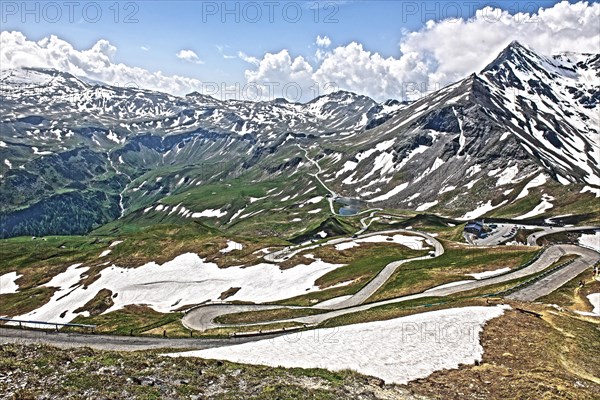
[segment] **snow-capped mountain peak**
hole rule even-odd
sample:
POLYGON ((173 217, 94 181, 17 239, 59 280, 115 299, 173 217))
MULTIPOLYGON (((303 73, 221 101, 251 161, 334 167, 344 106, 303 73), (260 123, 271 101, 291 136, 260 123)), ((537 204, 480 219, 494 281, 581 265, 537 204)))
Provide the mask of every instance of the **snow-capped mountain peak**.
MULTIPOLYGON (((392 99, 380 104, 365 96, 343 91, 329 93, 304 104, 279 99, 259 102, 222 100, 194 92, 182 97, 130 87, 116 87, 82 80, 70 74, 52 70, 26 69, 3 71, 0 108, 3 116, 0 144, 0 156, 10 167, 0 181, 7 200, 4 214, 18 218, 35 204, 23 204, 17 189, 22 182, 28 182, 30 192, 41 196, 33 201, 76 188, 93 190, 96 184, 107 190, 121 189, 111 198, 100 201, 109 208, 96 211, 98 198, 88 201, 95 222, 128 203, 144 206, 186 188, 186 182, 202 183, 198 179, 182 178, 183 171, 203 162, 231 162, 231 168, 254 171, 258 178, 289 171, 290 177, 311 176, 317 171, 297 145, 307 147, 321 169, 321 178, 337 193, 372 204, 425 211, 443 210, 447 214, 472 218, 509 206, 548 185, 569 185, 584 193, 600 191, 600 56, 566 53, 546 57, 513 41, 487 68, 411 103, 402 103, 392 99), (157 181, 155 191, 123 193, 128 184, 125 178, 135 180, 169 165, 162 182, 175 181, 171 187, 157 181), (59 180, 51 171, 61 171, 59 180)), ((24 226, 35 226, 35 221, 28 219, 24 226)), ((550 195, 544 191, 546 205, 550 195)))

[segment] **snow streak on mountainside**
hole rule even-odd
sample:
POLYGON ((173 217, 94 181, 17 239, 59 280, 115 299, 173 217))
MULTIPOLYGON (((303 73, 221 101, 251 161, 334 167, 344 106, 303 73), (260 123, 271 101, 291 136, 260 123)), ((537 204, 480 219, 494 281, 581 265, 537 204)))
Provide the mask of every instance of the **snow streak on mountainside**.
POLYGON ((386 201, 391 204, 423 210, 436 206, 440 209, 458 208, 473 197, 467 195, 474 187, 483 206, 491 198, 505 197, 494 205, 513 200, 508 191, 514 186, 537 175, 542 171, 563 184, 577 183, 596 187, 600 186, 600 138, 599 134, 600 84, 599 55, 562 54, 552 58, 542 57, 514 42, 491 64, 482 71, 426 97, 401 110, 394 118, 379 127, 353 150, 353 155, 332 166, 329 176, 335 179, 340 191, 348 191, 369 201, 386 201))
POLYGON ((238 101, 234 100, 222 101, 194 92, 182 98, 158 92, 153 92, 132 87, 114 87, 95 82, 88 82, 67 73, 44 69, 27 68, 14 70, 5 70, 0 77, 3 119, 4 124, 29 123, 35 126, 37 135, 42 138, 51 133, 58 137, 73 133, 66 130, 60 130, 60 123, 76 117, 88 125, 101 124, 113 128, 118 137, 133 133, 152 131, 166 134, 203 128, 221 132, 235 133, 239 135, 250 134, 259 139, 273 139, 287 132, 319 133, 333 131, 362 129, 374 120, 383 118, 398 107, 383 107, 368 97, 346 92, 339 92, 317 98, 307 104, 291 103, 283 99, 265 102, 238 101))
MULTIPOLYGON (((553 57, 541 56, 514 41, 484 70, 409 104, 392 100, 379 104, 367 97, 347 92, 331 93, 304 104, 278 99, 269 102, 223 101, 197 93, 181 97, 129 87, 113 87, 54 70, 24 69, 4 71, 0 77, 1 112, 0 153, 2 164, 0 192, 6 200, 0 209, 4 222, 1 235, 61 233, 72 212, 78 214, 76 228, 68 233, 85 231, 116 218, 151 207, 155 209, 164 198, 195 190, 211 181, 226 181, 241 173, 254 183, 286 175, 290 186, 304 187, 317 171, 306 155, 320 164, 322 181, 337 193, 372 205, 440 212, 457 217, 474 218, 536 195, 543 210, 520 210, 520 215, 540 214, 551 208, 550 194, 541 195, 549 185, 567 185, 591 197, 600 192, 600 55, 564 53, 553 57), (220 167, 202 176, 207 164, 220 167)), ((230 202, 205 208, 228 210, 218 220, 229 221, 245 209, 230 202)))

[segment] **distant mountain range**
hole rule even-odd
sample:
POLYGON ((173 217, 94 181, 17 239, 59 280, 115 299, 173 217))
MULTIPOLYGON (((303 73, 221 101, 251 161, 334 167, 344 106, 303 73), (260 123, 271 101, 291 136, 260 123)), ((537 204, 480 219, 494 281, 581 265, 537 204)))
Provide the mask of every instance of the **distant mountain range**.
MULTIPOLYGON (((209 183, 245 179, 249 188, 258 182, 285 177, 291 187, 305 185, 318 172, 299 145, 320 165, 322 181, 335 193, 364 202, 364 206, 425 211, 466 219, 486 215, 524 218, 542 216, 549 210, 562 212, 575 201, 590 202, 600 194, 600 54, 562 54, 546 58, 513 41, 486 69, 409 104, 391 100, 381 104, 365 96, 341 91, 322 96, 302 105, 281 99, 268 102, 222 101, 196 93, 181 97, 134 88, 121 88, 87 81, 59 71, 33 68, 2 71, 0 78, 1 111, 0 148, 1 236, 83 233, 117 219, 148 218, 147 210, 154 210, 169 197, 186 195, 209 183)), ((225 211, 207 217, 215 226, 222 226, 244 207, 232 201, 218 209, 225 211)), ((197 211, 202 212, 202 200, 196 200, 197 211)), ((185 219, 181 212, 170 216, 185 219)))

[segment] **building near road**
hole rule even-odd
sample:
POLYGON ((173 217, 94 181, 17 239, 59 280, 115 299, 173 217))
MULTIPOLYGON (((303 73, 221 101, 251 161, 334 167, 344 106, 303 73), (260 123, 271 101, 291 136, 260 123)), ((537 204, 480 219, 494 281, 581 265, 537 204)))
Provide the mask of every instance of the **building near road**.
POLYGON ((477 221, 474 221, 467 223, 464 229, 465 232, 476 235, 478 237, 480 237, 483 232, 484 234, 484 226, 483 222, 477 221))

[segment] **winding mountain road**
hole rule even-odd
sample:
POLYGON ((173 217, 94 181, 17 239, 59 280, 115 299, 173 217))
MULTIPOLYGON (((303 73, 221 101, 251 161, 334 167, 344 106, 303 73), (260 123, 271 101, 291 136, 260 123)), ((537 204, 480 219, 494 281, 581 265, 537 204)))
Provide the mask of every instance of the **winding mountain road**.
MULTIPOLYGON (((534 275, 543 271, 563 256, 569 254, 579 256, 573 263, 508 296, 511 300, 533 301, 552 292, 580 274, 600 260, 600 253, 577 245, 562 244, 548 247, 536 261, 526 267, 486 279, 469 281, 452 286, 442 286, 422 292, 387 300, 364 304, 392 275, 401 265, 407 262, 433 258, 429 256, 396 261, 389 264, 371 281, 356 294, 321 307, 317 304, 312 308, 325 310, 320 314, 269 322, 271 323, 292 322, 307 325, 316 325, 332 318, 381 306, 427 297, 442 297, 534 275)), ((177 339, 78 334, 70 333, 43 333, 35 331, 0 328, 1 342, 44 343, 63 347, 81 347, 85 346, 106 350, 142 350, 162 348, 197 349, 226 346, 278 336, 286 332, 246 337, 236 337, 228 339, 177 339)), ((228 326, 213 322, 217 317, 233 313, 282 308, 309 308, 307 307, 287 307, 275 305, 239 305, 225 304, 201 306, 187 313, 182 321, 186 327, 199 331, 228 326)), ((295 246, 264 256, 267 261, 277 262, 287 259, 300 252, 326 245, 333 245, 378 235, 389 235, 406 233, 423 237, 434 249, 434 258, 444 254, 444 249, 440 242, 429 234, 412 230, 398 229, 361 235, 356 238, 337 238, 324 243, 307 246, 295 246)), ((598 229, 598 227, 573 227, 563 228, 533 227, 544 230, 528 236, 528 242, 534 245, 539 237, 556 232, 598 229)))
MULTIPOLYGON (((427 297, 442 297, 530 276, 541 272, 567 254, 575 255, 581 257, 566 268, 559 270, 538 282, 515 293, 507 298, 531 301, 550 293, 562 285, 575 277, 600 260, 600 253, 574 245, 556 245, 549 248, 534 262, 528 266, 505 274, 480 280, 475 280, 448 287, 433 288, 423 292, 397 298, 365 304, 353 305, 353 301, 334 304, 331 311, 320 314, 271 322, 295 322, 310 325, 318 324, 335 317, 366 310, 376 307, 427 297)), ((200 307, 187 314, 184 319, 184 324, 191 329, 208 329, 224 326, 214 323, 214 319, 218 316, 232 313, 243 312, 235 305, 212 306, 200 307)), ((363 300, 363 296, 359 296, 356 301, 363 300)), ((412 259, 404 262, 416 260, 412 259)), ((270 304, 268 307, 273 308, 270 304)))
POLYGON ((0 327, 0 343, 45 344, 56 346, 61 348, 88 347, 99 350, 118 351, 135 351, 157 349, 191 349, 198 350, 216 347, 230 346, 279 336, 279 334, 218 339, 193 338, 185 339, 126 336, 73 333, 37 331, 32 330, 0 327))
POLYGON ((600 254, 592 250, 573 245, 560 245, 552 247, 552 249, 556 248, 565 252, 564 254, 572 254, 580 256, 575 261, 563 268, 518 291, 507 296, 508 299, 523 301, 532 301, 549 294, 558 289, 582 273, 589 269, 593 265, 600 260, 600 254))
MULTIPOLYGON (((381 211, 384 209, 378 208, 372 208, 350 215, 342 215, 336 212, 333 205, 335 198, 340 197, 337 193, 328 187, 322 180, 319 175, 323 172, 321 167, 317 161, 309 157, 307 149, 303 148, 300 144, 296 144, 304 153, 306 159, 311 163, 316 166, 318 172, 310 176, 314 176, 323 187, 326 190, 330 193, 331 197, 327 198, 329 205, 331 213, 334 215, 342 217, 353 217, 365 214, 374 211, 381 211)), ((364 230, 359 232, 362 233, 364 230)))
MULTIPOLYGON (((366 238, 378 235, 409 234, 423 237, 429 245, 433 246, 433 256, 425 256, 395 261, 388 264, 364 287, 349 298, 328 306, 321 307, 317 304, 313 308, 331 309, 335 310, 343 308, 353 307, 363 303, 375 293, 392 275, 402 264, 413 261, 429 259, 443 255, 444 249, 441 243, 431 235, 421 232, 403 229, 398 229, 361 235, 356 238, 342 238, 334 239, 322 244, 287 249, 286 255, 281 258, 283 253, 279 252, 269 254, 264 257, 267 261, 277 261, 290 258, 299 252, 313 249, 321 246, 338 244, 366 238), (277 253, 277 257, 271 257, 277 253)), ((268 305, 260 305, 212 304, 211 305, 201 306, 187 313, 182 320, 183 325, 190 329, 198 331, 203 331, 214 328, 226 326, 213 322, 217 317, 223 315, 248 311, 265 310, 277 308, 291 308, 287 307, 268 305)), ((260 325, 258 324, 244 324, 248 325, 260 325)), ((305 323, 303 320, 298 322, 305 323)))
POLYGON ((535 227, 536 229, 540 229, 541 231, 533 233, 527 237, 527 244, 531 246, 537 245, 537 240, 545 236, 557 233, 575 231, 600 230, 600 226, 583 226, 579 227, 535 227))

